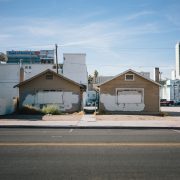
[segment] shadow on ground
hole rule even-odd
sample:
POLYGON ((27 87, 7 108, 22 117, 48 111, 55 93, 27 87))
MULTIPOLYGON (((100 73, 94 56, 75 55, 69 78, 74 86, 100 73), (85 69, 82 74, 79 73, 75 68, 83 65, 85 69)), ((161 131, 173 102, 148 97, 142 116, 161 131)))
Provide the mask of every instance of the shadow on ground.
POLYGON ((170 116, 180 116, 180 112, 175 112, 169 111, 171 112, 166 111, 166 113, 170 116))
POLYGON ((35 121, 42 120, 43 116, 44 115, 31 115, 17 114, 12 114, 10 115, 0 115, 0 119, 16 120, 30 120, 35 121))

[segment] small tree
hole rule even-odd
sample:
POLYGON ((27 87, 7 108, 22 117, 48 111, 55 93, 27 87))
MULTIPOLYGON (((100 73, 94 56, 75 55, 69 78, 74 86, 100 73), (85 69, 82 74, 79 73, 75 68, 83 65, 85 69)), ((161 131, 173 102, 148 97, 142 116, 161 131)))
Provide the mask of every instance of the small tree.
POLYGON ((7 61, 7 57, 4 53, 0 52, 0 61, 6 62, 7 61))

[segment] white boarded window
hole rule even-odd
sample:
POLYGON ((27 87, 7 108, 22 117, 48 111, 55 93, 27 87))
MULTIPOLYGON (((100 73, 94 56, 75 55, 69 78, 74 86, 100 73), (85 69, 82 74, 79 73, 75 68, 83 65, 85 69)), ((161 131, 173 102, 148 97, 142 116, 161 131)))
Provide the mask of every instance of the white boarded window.
POLYGON ((126 89, 122 88, 122 89, 120 88, 118 89, 117 90, 117 103, 120 104, 135 104, 144 103, 144 90, 142 89, 138 89, 132 88, 132 89, 130 88, 126 89))
POLYGON ((53 103, 58 104, 62 104, 63 102, 63 92, 55 91, 56 92, 50 91, 39 91, 36 95, 37 102, 35 103, 40 104, 55 104, 53 103))
POLYGON ((134 74, 125 74, 125 80, 128 81, 133 81, 134 79, 134 74))

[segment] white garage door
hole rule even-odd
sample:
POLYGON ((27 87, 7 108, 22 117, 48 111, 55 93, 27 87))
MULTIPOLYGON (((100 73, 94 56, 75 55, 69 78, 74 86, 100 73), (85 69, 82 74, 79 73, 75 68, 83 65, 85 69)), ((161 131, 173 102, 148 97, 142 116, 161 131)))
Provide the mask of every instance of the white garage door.
POLYGON ((135 104, 139 103, 143 103, 143 92, 142 90, 128 89, 124 89, 122 90, 118 90, 117 93, 117 100, 120 105, 121 103, 124 104, 128 103, 132 104, 137 103, 135 104))

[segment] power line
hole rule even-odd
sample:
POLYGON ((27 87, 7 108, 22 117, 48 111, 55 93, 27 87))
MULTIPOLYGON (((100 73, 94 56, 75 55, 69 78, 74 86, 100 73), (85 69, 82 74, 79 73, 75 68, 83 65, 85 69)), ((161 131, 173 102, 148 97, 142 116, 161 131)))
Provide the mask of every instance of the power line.
MULTIPOLYGON (((168 47, 114 47, 113 45, 113 48, 118 48, 120 50, 171 50, 176 48, 168 47)), ((38 48, 45 47, 50 47, 50 46, 54 47, 54 44, 39 45, 35 44, 37 45, 33 44, 35 45, 30 44, 32 45, 25 45, 21 44, 23 45, 17 45, 13 47, 14 46, 9 46, 3 47, 5 46, 0 46, 2 48, 7 48, 11 49, 9 48, 14 49, 14 48, 16 49, 18 47, 29 47, 30 50, 32 47, 35 48, 40 47, 38 48)), ((57 46, 61 47, 80 46, 78 47, 82 46, 84 48, 93 48, 102 49, 106 49, 106 47, 98 46, 88 46, 81 44, 75 44, 69 45, 63 44, 65 45, 61 44, 57 44, 57 46)))
POLYGON ((77 63, 72 63, 66 62, 66 64, 79 65, 86 66, 84 65, 93 66, 97 66, 106 67, 104 66, 111 67, 118 67, 116 68, 123 67, 129 67, 134 66, 132 67, 147 68, 153 68, 157 66, 161 68, 167 68, 171 69, 175 67, 173 66, 167 66, 169 65, 165 66, 158 65, 160 66, 156 65, 152 66, 153 65, 137 65, 133 66, 135 65, 131 65, 125 64, 127 65, 119 64, 113 64, 115 65, 109 64, 87 64, 89 63, 85 64, 77 63))

